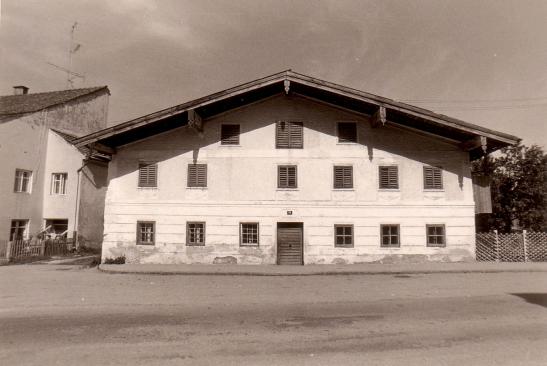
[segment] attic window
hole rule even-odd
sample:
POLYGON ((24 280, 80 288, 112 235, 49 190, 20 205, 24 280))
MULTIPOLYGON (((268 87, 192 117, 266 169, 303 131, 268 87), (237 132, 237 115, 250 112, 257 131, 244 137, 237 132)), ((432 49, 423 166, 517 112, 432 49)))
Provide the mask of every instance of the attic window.
POLYGON ((357 143, 357 124, 354 122, 339 122, 337 126, 338 126, 337 130, 338 134, 338 143, 357 143))
POLYGON ((276 123, 276 148, 303 148, 303 122, 292 122, 280 121, 276 123))
POLYGON ((240 124, 222 124, 221 127, 221 145, 239 145, 240 128, 240 124))
POLYGON ((291 165, 287 165, 283 166, 278 166, 278 188, 297 188, 297 166, 291 165))

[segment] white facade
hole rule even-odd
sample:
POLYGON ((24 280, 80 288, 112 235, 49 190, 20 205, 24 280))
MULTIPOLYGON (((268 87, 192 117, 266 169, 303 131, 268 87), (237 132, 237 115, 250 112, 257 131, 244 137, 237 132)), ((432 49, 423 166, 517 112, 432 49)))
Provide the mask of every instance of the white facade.
POLYGON ((301 223, 303 228, 303 264, 408 261, 430 260, 447 261, 465 260, 474 258, 474 205, 470 171, 469 154, 454 144, 435 137, 391 125, 372 128, 367 117, 298 96, 279 95, 216 116, 203 122, 203 132, 199 133, 191 127, 184 127, 119 147, 109 167, 109 180, 105 208, 105 237, 103 243, 103 259, 124 255, 129 263, 215 263, 225 261, 247 264, 276 264, 278 250, 277 225, 288 222, 301 223), (303 149, 278 149, 275 145, 275 125, 277 121, 299 121, 304 125, 303 149), (187 188, 187 165, 195 162, 207 165, 207 188, 187 188), (139 162, 157 162, 157 188, 138 188, 139 162), (278 165, 297 165, 297 189, 281 189, 277 187, 277 169, 278 165), (244 222, 259 223, 259 245, 254 247, 240 247, 239 225, 244 222), (335 165, 353 166, 353 189, 333 189, 333 169, 335 165), (423 166, 442 166, 443 190, 425 190, 423 182, 423 166), (379 166, 398 166, 399 188, 389 190, 379 189, 379 166), (205 222, 205 246, 187 246, 187 222, 205 222), (356 122, 358 127, 358 143, 339 143, 337 135, 337 122, 356 122), (220 145, 220 124, 240 124, 240 144, 236 146, 220 145), (400 246, 392 248, 381 247, 381 224, 399 225, 400 246), (426 227, 430 224, 444 225, 446 234, 444 247, 427 247, 426 227), (137 221, 155 222, 154 245, 137 245, 137 221), (353 247, 335 247, 334 225, 353 225, 353 247))

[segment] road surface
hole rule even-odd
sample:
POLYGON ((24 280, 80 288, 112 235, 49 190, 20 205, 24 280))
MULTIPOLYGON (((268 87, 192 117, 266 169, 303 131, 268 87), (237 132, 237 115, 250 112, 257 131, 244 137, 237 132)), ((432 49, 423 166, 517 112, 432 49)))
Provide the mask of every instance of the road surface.
POLYGON ((318 276, 292 277, 111 275, 75 266, 28 265, 0 266, 0 365, 437 365, 547 365, 547 273, 531 273, 318 276))

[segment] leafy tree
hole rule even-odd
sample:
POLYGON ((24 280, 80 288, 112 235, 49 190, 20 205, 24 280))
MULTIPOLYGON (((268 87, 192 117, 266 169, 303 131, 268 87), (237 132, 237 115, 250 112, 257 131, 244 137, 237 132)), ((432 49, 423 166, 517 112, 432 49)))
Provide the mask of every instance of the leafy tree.
POLYGON ((529 147, 519 144, 502 149, 500 157, 485 157, 473 164, 473 173, 489 175, 491 178, 492 208, 493 212, 490 218, 490 226, 502 232, 509 232, 517 219, 521 228, 539 231, 545 230, 547 225, 546 217, 547 205, 546 201, 547 195, 546 189, 547 181, 547 156, 539 146, 535 145, 529 147))

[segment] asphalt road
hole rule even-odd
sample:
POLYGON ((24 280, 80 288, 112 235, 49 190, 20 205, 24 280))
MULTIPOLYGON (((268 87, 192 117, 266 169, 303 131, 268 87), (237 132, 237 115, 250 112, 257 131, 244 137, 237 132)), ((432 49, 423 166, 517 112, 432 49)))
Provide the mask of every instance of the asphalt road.
POLYGON ((547 365, 547 273, 526 273, 328 276, 288 277, 113 275, 73 266, 51 265, 0 266, 0 365, 319 365, 547 365))

